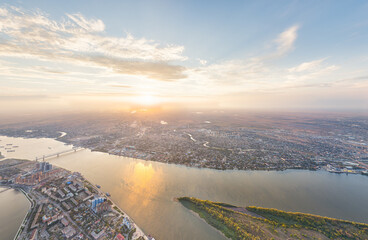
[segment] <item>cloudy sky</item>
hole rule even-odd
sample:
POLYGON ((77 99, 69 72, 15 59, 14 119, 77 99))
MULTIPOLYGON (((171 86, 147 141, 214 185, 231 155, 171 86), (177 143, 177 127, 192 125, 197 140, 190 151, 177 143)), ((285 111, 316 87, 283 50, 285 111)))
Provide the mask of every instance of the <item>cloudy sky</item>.
POLYGON ((269 109, 368 109, 368 1, 177 1, 41 1, 1 1, 0 6, 0 108, 4 111, 22 111, 77 108, 120 107, 137 104, 194 107, 269 109))

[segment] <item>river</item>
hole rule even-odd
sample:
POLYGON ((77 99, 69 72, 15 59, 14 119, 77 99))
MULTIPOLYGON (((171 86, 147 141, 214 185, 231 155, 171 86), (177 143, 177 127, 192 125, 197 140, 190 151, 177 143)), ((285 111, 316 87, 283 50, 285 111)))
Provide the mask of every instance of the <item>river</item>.
MULTIPOLYGON (((251 205, 276 208, 284 210, 303 212, 368 223, 368 176, 357 175, 334 174, 322 171, 289 170, 280 172, 272 171, 223 171, 208 169, 200 169, 171 164, 166 164, 123 157, 84 150, 48 160, 52 163, 70 170, 80 172, 87 178, 111 194, 111 198, 147 233, 152 235, 158 239, 225 239, 222 235, 172 199, 179 196, 190 196, 217 201, 225 202, 241 206, 251 205)), ((19 145, 19 149, 26 148, 34 153, 27 152, 27 156, 35 156, 42 155, 51 148, 61 150, 72 147, 51 139, 25 139, 0 137, 0 146, 7 142, 19 145), (27 145, 37 145, 39 148, 32 148, 27 145)), ((13 157, 22 157, 17 151, 10 153, 13 157)))
POLYGON ((24 218, 30 207, 30 203, 23 194, 23 193, 17 190, 0 187, 0 210, 1 208, 0 215, 0 239, 5 240, 12 240, 16 233, 24 218))

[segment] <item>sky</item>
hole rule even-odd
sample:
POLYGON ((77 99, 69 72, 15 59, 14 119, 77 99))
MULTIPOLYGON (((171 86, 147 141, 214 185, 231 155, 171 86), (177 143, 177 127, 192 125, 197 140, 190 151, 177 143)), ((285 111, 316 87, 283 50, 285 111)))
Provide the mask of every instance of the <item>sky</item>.
POLYGON ((347 109, 368 110, 368 1, 362 1, 199 1, 92 1, 44 1, 35 0, 31 1, 1 1, 0 6, 0 108, 3 113, 17 112, 58 111, 65 110, 122 109, 134 106, 161 106, 182 108, 283 109, 320 109, 324 110, 347 109))

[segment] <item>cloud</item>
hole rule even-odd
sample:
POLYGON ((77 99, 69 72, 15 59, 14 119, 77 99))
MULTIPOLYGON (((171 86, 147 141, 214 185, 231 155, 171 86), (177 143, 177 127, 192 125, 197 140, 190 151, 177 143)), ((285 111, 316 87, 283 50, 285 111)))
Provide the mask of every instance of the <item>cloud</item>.
POLYGON ((312 65, 317 65, 324 60, 302 64, 294 69, 290 68, 290 70, 273 65, 272 62, 276 59, 283 56, 294 48, 294 44, 297 38, 298 25, 293 25, 278 35, 274 42, 277 48, 264 56, 256 56, 246 59, 228 60, 208 65, 207 64, 193 69, 188 69, 185 72, 192 81, 193 85, 199 86, 203 90, 198 90, 198 92, 206 93, 212 95, 220 94, 239 91, 240 88, 246 91, 271 91, 275 89, 280 89, 281 86, 289 87, 291 81, 303 81, 307 78, 310 78, 318 74, 323 75, 323 69, 312 69, 312 65), (298 74, 290 74, 294 72, 297 73, 308 68, 311 70, 308 75, 298 74))
POLYGON ((213 64, 206 66, 197 68, 195 72, 198 74, 205 75, 210 79, 215 80, 219 80, 216 82, 235 84, 241 82, 247 82, 252 79, 253 80, 257 79, 257 75, 258 76, 263 73, 268 71, 267 67, 263 63, 263 62, 258 59, 250 59, 246 60, 232 60, 224 61, 220 63, 213 64))
POLYGON ((48 73, 55 74, 68 74, 69 72, 57 69, 55 69, 47 67, 39 66, 34 67, 35 70, 40 70, 38 71, 48 73))
POLYGON ((202 65, 206 65, 207 64, 207 60, 202 59, 198 59, 199 63, 202 65))
POLYGON ((61 96, 65 98, 107 100, 122 102, 126 98, 148 92, 170 99, 181 100, 186 103, 205 102, 209 105, 229 98, 229 102, 242 105, 247 101, 255 106, 263 99, 254 96, 259 95, 267 99, 271 95, 265 104, 279 104, 278 99, 284 96, 284 104, 314 91, 324 93, 331 91, 342 93, 346 90, 359 92, 368 89, 368 83, 365 69, 358 72, 336 71, 339 67, 320 57, 313 60, 308 59, 285 67, 285 60, 280 66, 277 60, 285 56, 293 50, 298 37, 299 25, 293 25, 271 39, 272 45, 268 52, 242 59, 228 59, 216 62, 212 59, 210 63, 203 59, 192 59, 198 62, 196 67, 185 67, 181 65, 188 58, 183 55, 184 47, 176 45, 163 45, 155 41, 142 38, 137 38, 128 33, 121 37, 111 36, 105 32, 106 26, 102 20, 89 18, 79 13, 67 14, 61 19, 56 21, 41 11, 28 11, 12 7, 0 8, 0 96, 4 102, 8 99, 32 99, 50 95, 61 96), (251 96, 245 99, 245 95, 251 96))
POLYGON ((276 65, 270 64, 270 61, 265 62, 262 58, 253 58, 246 60, 231 60, 205 66, 199 67, 194 70, 187 70, 188 78, 196 81, 192 84, 199 87, 198 92, 204 94, 210 95, 229 94, 241 90, 245 92, 263 93, 270 92, 291 91, 292 89, 303 88, 323 88, 335 86, 336 76, 335 71, 339 69, 338 66, 325 63, 325 58, 302 63, 294 67, 288 68, 280 67, 276 65))
MULTIPOLYGON (((11 101, 22 101, 26 100, 41 99, 47 99, 51 98, 51 96, 45 95, 0 95, 0 100, 11 101)), ((56 98, 55 96, 54 98, 56 98)))
POLYGON ((4 56, 19 57, 28 57, 47 60, 60 61, 78 64, 93 65, 106 68, 110 68, 114 71, 121 74, 138 75, 166 81, 184 78, 183 71, 186 69, 177 65, 170 64, 171 61, 184 61, 188 58, 182 55, 185 47, 173 45, 162 46, 156 42, 142 38, 138 39, 129 34, 124 37, 109 37, 104 33, 105 25, 100 19, 88 19, 79 13, 75 14, 68 14, 60 21, 56 21, 49 19, 47 15, 39 11, 25 11, 12 7, 8 8, 0 8, 0 55, 4 56))
POLYGON ((111 85, 112 87, 119 88, 132 88, 132 86, 126 85, 119 85, 113 84, 115 85, 111 85))
POLYGON ((90 62, 102 67, 107 67, 112 69, 116 73, 132 75, 136 75, 145 76, 153 79, 165 81, 170 81, 184 78, 187 76, 183 73, 185 68, 179 65, 170 65, 165 62, 155 62, 139 61, 111 58, 112 57, 88 56, 75 56, 73 60, 78 60, 81 62, 90 62))
POLYGON ((289 68, 289 72, 302 72, 315 69, 321 65, 321 63, 325 61, 326 59, 327 58, 323 58, 321 59, 320 59, 308 62, 305 62, 295 67, 291 68, 289 68))
POLYGON ((277 45, 277 50, 276 55, 281 56, 285 54, 294 48, 294 44, 296 40, 298 35, 297 32, 299 28, 299 26, 297 25, 295 25, 291 27, 282 32, 275 41, 277 45))
POLYGON ((95 20, 87 20, 82 14, 78 13, 76 14, 66 14, 69 18, 75 22, 75 23, 86 31, 89 32, 99 32, 104 31, 105 27, 104 23, 100 20, 99 19, 95 20))
POLYGON ((326 58, 316 60, 302 63, 297 66, 288 69, 287 72, 288 70, 287 78, 296 82, 304 81, 309 80, 317 80, 320 82, 323 78, 327 76, 333 72, 339 69, 339 67, 335 65, 330 65, 326 63, 324 63, 326 59, 326 58))
POLYGON ((192 85, 195 85, 192 90, 193 93, 197 87, 197 93, 202 94, 214 95, 237 91, 240 89, 255 90, 261 88, 268 88, 271 84, 272 80, 277 73, 276 71, 272 72, 269 66, 266 66, 262 60, 258 58, 250 58, 252 59, 240 60, 229 60, 192 69, 186 71, 188 78, 192 80, 192 85))
POLYGON ((365 76, 360 76, 352 77, 341 79, 335 82, 334 83, 335 86, 337 86, 345 88, 359 88, 364 89, 368 88, 368 75, 363 75, 365 76))

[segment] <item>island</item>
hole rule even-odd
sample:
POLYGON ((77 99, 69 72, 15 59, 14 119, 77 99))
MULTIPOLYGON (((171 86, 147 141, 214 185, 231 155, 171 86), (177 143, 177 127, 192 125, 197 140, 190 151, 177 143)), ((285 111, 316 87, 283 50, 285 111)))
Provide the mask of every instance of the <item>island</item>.
POLYGON ((229 204, 198 199, 191 197, 181 197, 176 199, 185 207, 192 211, 206 222, 220 231, 228 238, 233 240, 246 239, 368 239, 368 224, 354 222, 325 217, 309 214, 294 212, 288 212, 275 209, 257 207, 253 206, 243 207, 234 206, 229 204))
POLYGON ((14 159, 6 159, 0 162, 0 186, 21 190, 31 203, 31 207, 24 219, 14 239, 101 239, 116 239, 153 240, 151 236, 146 236, 130 217, 126 214, 109 198, 109 194, 102 192, 100 188, 91 183, 78 172, 71 172, 65 169, 57 167, 47 162, 43 162, 14 159))

